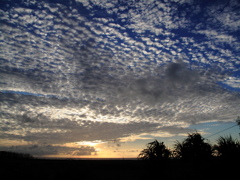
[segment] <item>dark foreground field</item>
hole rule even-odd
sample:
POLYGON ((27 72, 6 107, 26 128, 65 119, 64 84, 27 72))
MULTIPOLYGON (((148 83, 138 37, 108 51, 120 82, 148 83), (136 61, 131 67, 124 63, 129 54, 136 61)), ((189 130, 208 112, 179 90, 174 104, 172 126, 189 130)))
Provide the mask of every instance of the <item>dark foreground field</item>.
POLYGON ((13 179, 15 180, 20 179, 24 180, 28 179, 35 180, 41 179, 45 180, 62 179, 70 179, 89 180, 93 179, 100 180, 125 180, 130 179, 132 180, 165 179, 163 180, 172 179, 234 179, 238 178, 239 163, 231 162, 228 161, 224 162, 217 159, 210 162, 202 162, 198 163, 194 162, 184 162, 176 160, 172 160, 162 163, 155 163, 147 161, 135 160, 42 160, 38 159, 20 160, 1 160, 1 179, 5 180, 9 179, 13 179))

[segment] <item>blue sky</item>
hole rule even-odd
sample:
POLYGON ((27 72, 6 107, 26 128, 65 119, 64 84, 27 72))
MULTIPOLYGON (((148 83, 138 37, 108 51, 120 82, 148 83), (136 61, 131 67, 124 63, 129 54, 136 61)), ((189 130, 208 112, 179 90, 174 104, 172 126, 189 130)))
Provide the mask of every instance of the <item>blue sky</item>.
MULTIPOLYGON (((1 133, 1 140, 0 149, 27 152, 34 155, 45 156, 123 157, 135 157, 148 141, 155 139, 164 141, 170 148, 176 139, 181 140, 190 132, 199 131, 205 137, 234 125, 235 119, 239 116, 240 92, 240 5, 238 0, 214 1, 172 0, 159 1, 151 0, 75 0, 63 1, 59 0, 21 1, 3 0, 0 4, 0 38, 0 81, 1 117, 0 121, 1 133)), ((219 135, 231 134, 238 138, 239 128, 235 127, 219 135)), ((218 135, 210 138, 213 144, 218 135)))

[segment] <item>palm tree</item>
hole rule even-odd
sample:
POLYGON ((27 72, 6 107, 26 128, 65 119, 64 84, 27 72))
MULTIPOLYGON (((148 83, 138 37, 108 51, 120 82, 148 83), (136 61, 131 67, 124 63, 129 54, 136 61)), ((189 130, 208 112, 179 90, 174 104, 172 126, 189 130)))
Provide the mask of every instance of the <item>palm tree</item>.
POLYGON ((233 139, 230 134, 230 136, 226 137, 224 137, 220 136, 217 140, 217 145, 214 146, 214 148, 217 152, 217 155, 225 159, 230 159, 228 160, 235 158, 240 158, 240 142, 236 140, 233 139))
POLYGON ((201 160, 210 158, 212 154, 212 148, 210 144, 203 141, 205 141, 205 140, 200 134, 196 132, 197 133, 188 134, 188 137, 182 142, 177 141, 174 146, 175 147, 174 154, 176 158, 178 158, 188 160, 201 160))
POLYGON ((165 147, 164 142, 159 142, 156 140, 147 144, 147 148, 142 150, 138 156, 139 159, 148 160, 165 160, 169 158, 171 154, 171 151, 165 147))

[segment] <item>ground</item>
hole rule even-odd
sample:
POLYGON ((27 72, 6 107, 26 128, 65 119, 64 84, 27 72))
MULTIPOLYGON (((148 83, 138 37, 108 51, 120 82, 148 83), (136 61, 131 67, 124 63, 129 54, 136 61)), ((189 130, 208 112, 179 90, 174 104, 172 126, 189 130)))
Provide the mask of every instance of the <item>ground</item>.
POLYGON ((171 160, 167 162, 160 163, 138 160, 42 160, 36 159, 34 160, 5 160, 1 161, 1 179, 7 180, 10 179, 38 180, 69 179, 89 180, 93 179, 102 180, 123 180, 132 179, 130 180, 160 179, 168 180, 175 179, 228 179, 235 176, 237 169, 232 162, 223 162, 219 160, 215 160, 210 162, 202 162, 198 163, 194 162, 186 162, 175 160, 171 160))

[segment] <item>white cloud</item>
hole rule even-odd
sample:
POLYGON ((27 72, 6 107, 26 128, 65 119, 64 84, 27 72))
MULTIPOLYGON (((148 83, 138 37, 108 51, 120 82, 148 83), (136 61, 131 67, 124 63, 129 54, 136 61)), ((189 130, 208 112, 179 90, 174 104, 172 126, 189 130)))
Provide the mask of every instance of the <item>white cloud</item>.
POLYGON ((228 30, 229 31, 237 31, 240 27, 240 14, 238 10, 236 10, 240 7, 238 2, 234 0, 232 0, 228 3, 230 4, 226 6, 224 2, 220 3, 217 5, 211 6, 208 10, 208 12, 207 12, 209 16, 214 18, 223 28, 228 30))
POLYGON ((86 7, 89 7, 90 4, 88 0, 76 0, 76 2, 78 2, 82 4, 86 7))
POLYGON ((240 88, 240 79, 236 77, 229 77, 229 78, 223 81, 223 83, 231 87, 236 88, 240 88))
POLYGON ((232 44, 234 42, 238 40, 234 37, 230 35, 224 34, 220 33, 222 32, 218 32, 215 30, 200 30, 196 32, 202 34, 203 34, 207 36, 208 38, 213 40, 217 42, 223 42, 232 44))

